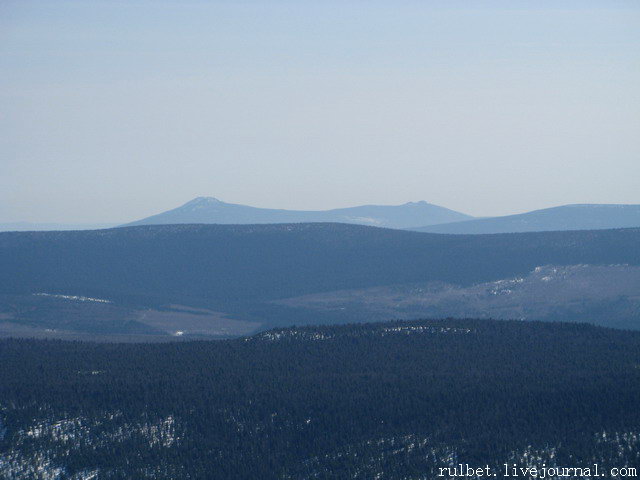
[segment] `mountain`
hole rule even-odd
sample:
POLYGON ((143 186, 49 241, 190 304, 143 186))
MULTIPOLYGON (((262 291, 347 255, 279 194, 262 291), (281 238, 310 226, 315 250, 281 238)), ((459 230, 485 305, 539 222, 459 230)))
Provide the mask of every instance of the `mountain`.
POLYGON ((552 231, 587 230, 619 228, 640 227, 640 205, 606 204, 576 204, 538 210, 514 215, 466 220, 438 225, 426 225, 412 230, 435 233, 462 234, 477 234, 552 231))
POLYGON ((113 223, 103 224, 69 224, 47 223, 14 222, 13 222, 11 223, 0 223, 0 232, 13 231, 59 231, 82 230, 91 230, 116 227, 118 225, 113 223))
MULTIPOLYGON (((279 329, 236 340, 149 345, 107 344, 0 339, 0 479, 99 479, 370 480, 486 478, 474 475, 439 476, 439 468, 467 464, 491 468, 490 478, 505 478, 504 465, 523 467, 591 467, 598 463, 600 471, 640 465, 640 333, 575 324, 452 319, 279 329)), ((523 480, 597 478, 593 475, 558 475, 509 475, 523 480)))
POLYGON ((465 220, 472 218, 468 215, 422 201, 412 202, 397 206, 382 206, 370 205, 322 211, 304 211, 273 209, 266 209, 227 203, 212 197, 199 197, 178 208, 127 224, 127 226, 163 224, 257 224, 282 223, 334 222, 396 228, 406 228, 465 220))
MULTIPOLYGON (((277 302, 306 295, 387 286, 404 286, 403 299, 381 306, 388 318, 396 318, 408 301, 422 306, 411 311, 415 317, 437 311, 438 316, 460 311, 462 297, 472 295, 493 295, 489 282, 514 281, 528 276, 540 266, 603 265, 640 266, 640 229, 632 229, 481 235, 441 235, 354 225, 313 223, 266 225, 168 225, 129 227, 91 231, 57 232, 0 232, 0 319, 7 333, 37 328, 38 332, 81 332, 102 335, 107 333, 132 335, 213 336, 236 335, 275 326, 362 321, 371 318, 368 308, 353 309, 347 304, 337 305, 327 313, 308 305, 288 305, 277 302), (439 285, 462 288, 448 299, 435 295, 433 303, 413 300, 411 290, 416 283, 427 289, 439 285)), ((559 295, 545 302, 546 319, 613 322, 605 313, 625 311, 626 328, 640 328, 638 296, 615 285, 627 285, 639 276, 632 270, 622 268, 576 273, 576 282, 590 282, 593 288, 572 292, 570 280, 559 295), (592 291, 605 284, 611 286, 606 292, 589 299, 592 291), (607 281, 597 280, 605 274, 607 281)), ((538 319, 533 309, 541 296, 549 296, 537 275, 524 283, 522 293, 515 292, 513 302, 501 304, 482 299, 468 307, 489 305, 499 318, 513 318, 516 307, 526 312, 517 318, 538 319)))

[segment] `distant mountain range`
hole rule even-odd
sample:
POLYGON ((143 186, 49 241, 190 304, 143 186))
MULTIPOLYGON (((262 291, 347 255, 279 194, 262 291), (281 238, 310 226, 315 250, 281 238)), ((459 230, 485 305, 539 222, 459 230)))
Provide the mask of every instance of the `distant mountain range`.
POLYGON ((640 205, 606 204, 576 204, 532 211, 527 213, 497 217, 471 219, 463 221, 444 223, 440 225, 427 225, 411 230, 433 233, 458 234, 483 234, 549 231, 587 230, 640 227, 640 205))
MULTIPOLYGON (((423 201, 406 203, 401 205, 367 205, 337 209, 316 211, 269 209, 229 203, 210 197, 198 197, 177 208, 122 225, 127 226, 184 224, 232 224, 341 223, 410 230, 431 233, 456 234, 480 234, 583 230, 591 230, 640 227, 640 205, 610 204, 581 204, 561 206, 512 215, 496 217, 475 217, 423 201)), ((0 224, 0 231, 58 231, 103 229, 118 226, 110 223, 73 224, 14 222, 0 224)))
POLYGON ((387 206, 369 205, 320 211, 269 209, 227 203, 212 197, 199 197, 177 208, 127 224, 126 226, 170 224, 253 224, 331 222, 366 225, 393 228, 408 228, 425 225, 432 225, 467 220, 474 217, 423 201, 411 202, 396 206, 387 206))

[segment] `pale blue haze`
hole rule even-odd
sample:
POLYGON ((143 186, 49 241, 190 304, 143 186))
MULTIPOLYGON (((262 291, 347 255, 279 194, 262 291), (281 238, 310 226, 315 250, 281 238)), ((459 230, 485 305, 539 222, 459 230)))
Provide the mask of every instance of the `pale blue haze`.
POLYGON ((395 204, 423 200, 476 216, 504 215, 569 203, 640 203, 640 3, 636 1, 321 1, 220 1, 216 2, 3 0, 0 6, 0 221, 91 223, 130 221, 176 207, 197 196, 214 196, 228 202, 271 208, 318 210, 366 204, 395 204))

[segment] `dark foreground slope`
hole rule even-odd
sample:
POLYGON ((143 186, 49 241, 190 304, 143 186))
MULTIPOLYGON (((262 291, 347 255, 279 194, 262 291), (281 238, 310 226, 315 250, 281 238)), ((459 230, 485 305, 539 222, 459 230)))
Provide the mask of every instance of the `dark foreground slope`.
POLYGON ((0 340, 0 477, 7 480, 32 478, 58 471, 56 478, 137 479, 300 479, 307 478, 403 479, 434 478, 439 467, 467 463, 476 466, 509 464, 586 467, 598 462, 600 469, 639 465, 640 453, 640 334, 576 324, 448 320, 273 330, 245 339, 216 342, 128 345, 22 340, 0 340))

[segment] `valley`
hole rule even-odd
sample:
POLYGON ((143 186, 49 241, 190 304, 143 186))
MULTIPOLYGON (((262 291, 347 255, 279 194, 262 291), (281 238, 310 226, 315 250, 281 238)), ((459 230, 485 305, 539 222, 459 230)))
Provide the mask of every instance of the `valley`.
POLYGON ((116 304, 109 300, 97 299, 82 300, 88 298, 66 295, 56 295, 39 293, 27 295, 0 295, 0 337, 53 338, 72 340, 147 342, 169 341, 189 339, 218 339, 245 335, 253 332, 259 327, 260 323, 231 318, 220 312, 172 304, 157 308, 147 308, 140 306, 116 304))

